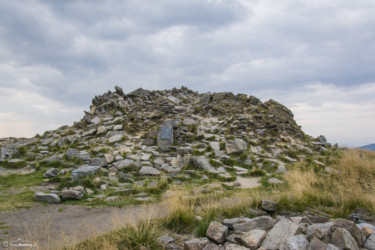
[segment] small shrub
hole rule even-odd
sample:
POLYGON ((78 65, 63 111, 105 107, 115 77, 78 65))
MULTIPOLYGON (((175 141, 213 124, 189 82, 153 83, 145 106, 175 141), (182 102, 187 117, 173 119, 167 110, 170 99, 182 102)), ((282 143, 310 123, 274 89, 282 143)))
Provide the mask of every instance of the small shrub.
POLYGON ((144 248, 147 249, 160 249, 163 247, 158 243, 157 239, 159 235, 156 224, 150 220, 141 221, 135 225, 126 227, 119 231, 121 238, 121 240, 118 245, 118 249, 127 249, 136 250, 144 248))

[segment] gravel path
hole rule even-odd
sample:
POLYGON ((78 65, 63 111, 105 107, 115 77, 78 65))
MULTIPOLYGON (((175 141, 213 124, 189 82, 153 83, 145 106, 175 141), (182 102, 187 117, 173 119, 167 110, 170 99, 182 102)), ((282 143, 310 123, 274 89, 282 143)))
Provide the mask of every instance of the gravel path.
POLYGON ((16 211, 0 213, 0 223, 6 223, 2 226, 10 226, 10 228, 5 230, 0 230, 0 250, 5 241, 9 244, 19 239, 25 243, 36 244, 36 249, 54 249, 73 244, 82 241, 87 238, 97 236, 112 231, 129 223, 137 222, 141 218, 158 218, 164 216, 168 210, 160 203, 156 204, 135 206, 122 208, 108 207, 91 208, 74 205, 63 205, 59 204, 39 205, 39 204, 28 209, 21 209, 16 211), (9 234, 3 234, 6 230, 9 234))

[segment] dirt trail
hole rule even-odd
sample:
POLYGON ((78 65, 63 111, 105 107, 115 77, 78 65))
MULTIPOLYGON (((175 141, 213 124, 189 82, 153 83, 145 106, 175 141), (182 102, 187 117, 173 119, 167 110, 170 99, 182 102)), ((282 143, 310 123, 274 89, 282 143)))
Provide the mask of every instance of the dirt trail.
POLYGON ((4 248, 2 244, 6 241, 11 250, 10 244, 18 239, 25 243, 36 244, 36 249, 56 249, 65 246, 74 244, 87 238, 96 236, 112 231, 125 225, 125 224, 135 222, 147 218, 158 218, 166 215, 168 209, 161 203, 156 204, 135 206, 122 208, 108 207, 91 208, 74 205, 63 205, 59 204, 39 205, 34 206, 28 209, 23 209, 16 211, 0 213, 0 223, 6 223, 2 226, 8 226, 11 228, 4 230, 0 230, 0 249, 4 248), (9 234, 3 234, 6 230, 9 234))

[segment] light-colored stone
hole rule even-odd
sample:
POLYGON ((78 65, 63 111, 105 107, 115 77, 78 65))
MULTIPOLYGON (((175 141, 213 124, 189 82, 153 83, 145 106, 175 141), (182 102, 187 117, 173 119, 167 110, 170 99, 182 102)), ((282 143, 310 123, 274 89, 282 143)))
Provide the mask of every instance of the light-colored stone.
POLYGON ((223 244, 228 233, 228 227, 218 222, 214 221, 212 221, 207 229, 206 233, 206 237, 207 237, 213 241, 218 244, 223 244))
POLYGON ((61 190, 61 195, 63 199, 82 199, 83 197, 83 193, 79 191, 73 190, 63 190, 62 192, 61 190))
POLYGON ((209 238, 204 237, 202 238, 198 238, 187 241, 184 242, 184 250, 201 250, 207 245, 210 243, 208 239, 209 238))
POLYGON ((342 249, 348 249, 355 250, 359 250, 359 248, 356 241, 350 233, 349 231, 344 228, 337 228, 332 234, 332 238, 331 243, 336 246, 340 247, 342 249))
POLYGON ((220 149, 220 142, 212 141, 210 142, 209 143, 210 147, 215 151, 219 151, 220 149))
POLYGON ((249 248, 235 244, 231 243, 227 244, 224 247, 225 250, 249 250, 249 248))
POLYGON ((255 229, 243 234, 240 238, 241 241, 243 245, 253 250, 258 248, 266 236, 267 235, 266 231, 258 229, 255 229))
POLYGON ((123 138, 122 134, 116 134, 112 136, 108 139, 108 140, 109 143, 113 143, 117 142, 122 141, 122 136, 123 138))
POLYGON ((241 153, 245 151, 247 147, 247 143, 244 140, 237 138, 234 140, 230 140, 226 141, 226 153, 229 154, 237 153, 241 153))
POLYGON ((375 234, 372 234, 372 235, 368 237, 364 244, 364 247, 370 250, 375 250, 375 234))
POLYGON ((54 177, 58 175, 58 169, 56 168, 52 168, 48 169, 44 174, 43 177, 47 178, 52 177, 54 177))
POLYGON ((144 166, 140 169, 139 174, 139 175, 144 176, 160 176, 160 171, 152 167, 144 166))
POLYGON ((284 241, 288 238, 295 235, 299 227, 299 225, 287 219, 281 219, 269 232, 267 236, 263 242, 261 246, 267 249, 279 249, 284 241))
POLYGON ((276 224, 276 220, 273 219, 269 216, 259 216, 261 217, 257 217, 245 222, 233 225, 233 227, 234 231, 239 232, 248 232, 252 230, 257 229, 266 230, 266 231, 271 229, 276 224))
POLYGON ((105 126, 101 126, 97 128, 97 130, 96 134, 97 134, 100 135, 98 134, 103 134, 107 132, 107 130, 105 126))
POLYGON ((287 238, 283 243, 281 249, 288 250, 308 250, 309 248, 309 243, 305 235, 299 234, 301 235, 292 236, 287 238))
POLYGON ((261 207, 261 209, 269 213, 274 213, 276 210, 276 203, 272 201, 268 200, 262 200, 261 207))

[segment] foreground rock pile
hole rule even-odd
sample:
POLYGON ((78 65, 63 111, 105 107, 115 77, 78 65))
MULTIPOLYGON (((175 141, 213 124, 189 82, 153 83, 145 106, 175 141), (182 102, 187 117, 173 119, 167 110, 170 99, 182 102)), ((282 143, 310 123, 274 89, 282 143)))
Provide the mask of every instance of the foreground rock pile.
POLYGON ((309 211, 299 214, 288 214, 281 216, 272 217, 268 215, 259 216, 251 219, 246 217, 241 217, 228 219, 224 219, 221 223, 214 220, 210 223, 206 232, 206 237, 188 240, 184 242, 184 249, 173 242, 173 238, 169 236, 169 243, 165 242, 165 249, 204 250, 219 250, 223 249, 228 250, 263 249, 312 250, 328 249, 332 250, 339 249, 350 249, 354 250, 365 249, 375 249, 375 227, 373 217, 371 221, 357 221, 357 224, 351 220, 339 219, 329 219, 328 217, 309 211))
POLYGON ((85 111, 83 119, 72 126, 63 126, 56 130, 49 131, 30 139, 5 138, 1 140, 0 172, 11 169, 23 168, 44 172, 45 182, 35 188, 37 201, 58 202, 62 199, 81 199, 109 201, 122 200, 132 194, 134 199, 140 201, 152 200, 151 190, 163 189, 165 183, 181 184, 198 178, 202 183, 221 182, 234 187, 248 187, 249 177, 268 176, 269 183, 282 184, 282 176, 287 170, 288 165, 300 160, 309 158, 313 164, 325 170, 325 164, 319 160, 319 156, 335 150, 323 136, 315 138, 305 135, 299 126, 294 121, 292 111, 273 100, 263 102, 255 97, 243 94, 221 93, 208 93, 200 94, 185 88, 160 91, 152 91, 141 89, 126 94, 117 85, 114 92, 110 91, 93 99, 89 111, 85 111))

